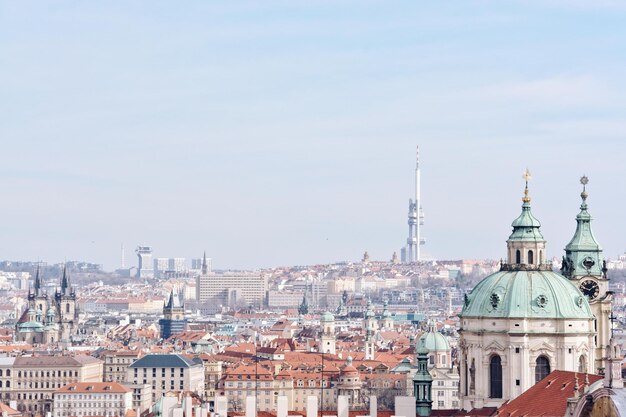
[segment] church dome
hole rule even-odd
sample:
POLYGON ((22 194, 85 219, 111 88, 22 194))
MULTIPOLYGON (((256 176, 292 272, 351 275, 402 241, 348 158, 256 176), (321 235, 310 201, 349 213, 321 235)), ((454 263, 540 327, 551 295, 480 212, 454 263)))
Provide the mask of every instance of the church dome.
POLYGON ((556 318, 589 319, 593 317, 588 301, 572 283, 560 274, 545 270, 519 270, 517 271, 500 271, 485 278, 466 297, 465 304, 460 315, 462 317, 525 318, 556 318))
POLYGON ((41 331, 42 331, 44 327, 41 323, 34 321, 27 321, 29 322, 22 323, 18 325, 18 330, 23 332, 36 331, 34 332, 41 331))
POLYGON ((330 322, 335 320, 335 318, 333 314, 331 312, 327 311, 322 315, 321 320, 323 322, 330 322))
POLYGON ((460 317, 527 318, 592 319, 593 317, 588 301, 573 283, 563 276, 552 271, 552 265, 544 261, 545 241, 540 230, 540 222, 532 215, 528 187, 528 181, 530 174, 527 169, 524 175, 526 182, 521 215, 512 222, 513 231, 507 240, 508 262, 501 264, 501 270, 488 276, 476 285, 470 293, 465 295, 465 302, 460 317))
POLYGON ((418 340, 417 344, 426 348, 428 351, 433 352, 450 351, 450 346, 448 341, 445 336, 436 331, 428 331, 421 336, 418 340))

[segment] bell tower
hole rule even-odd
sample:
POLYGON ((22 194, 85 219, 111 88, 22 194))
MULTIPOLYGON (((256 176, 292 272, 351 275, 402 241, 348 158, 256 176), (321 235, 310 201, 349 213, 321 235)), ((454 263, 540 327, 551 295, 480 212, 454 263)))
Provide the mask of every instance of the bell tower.
POLYGON ((59 341, 63 340, 66 341, 70 340, 71 333, 73 334, 78 323, 78 311, 76 307, 76 295, 71 283, 70 278, 67 272, 67 266, 64 266, 61 282, 60 290, 55 293, 55 297, 56 309, 60 326, 59 341))
POLYGON ((579 180, 583 187, 581 194, 582 201, 580 211, 576 217, 577 226, 574 235, 565 248, 565 256, 563 257, 561 270, 562 274, 572 281, 588 299, 592 312, 596 318, 595 325, 596 334, 595 338, 596 362, 593 371, 597 372, 607 368, 607 347, 610 342, 610 322, 612 295, 608 283, 606 263, 602 256, 602 249, 593 234, 591 226, 592 217, 588 211, 586 186, 590 180, 584 176, 579 180))
POLYGON ((325 353, 336 354, 335 326, 335 318, 333 314, 327 311, 322 316, 320 321, 322 329, 321 331, 319 343, 319 353, 325 353))

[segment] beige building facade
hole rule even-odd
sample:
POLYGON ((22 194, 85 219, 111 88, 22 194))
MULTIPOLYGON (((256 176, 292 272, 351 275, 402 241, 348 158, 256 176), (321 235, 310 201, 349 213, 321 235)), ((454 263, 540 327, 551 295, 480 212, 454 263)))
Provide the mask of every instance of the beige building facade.
POLYGON ((66 384, 80 382, 101 382, 103 376, 102 363, 99 359, 85 355, 76 356, 47 356, 17 357, 14 362, 12 371, 13 381, 11 393, 11 399, 16 401, 18 410, 26 413, 42 415, 52 410, 54 392, 66 384))

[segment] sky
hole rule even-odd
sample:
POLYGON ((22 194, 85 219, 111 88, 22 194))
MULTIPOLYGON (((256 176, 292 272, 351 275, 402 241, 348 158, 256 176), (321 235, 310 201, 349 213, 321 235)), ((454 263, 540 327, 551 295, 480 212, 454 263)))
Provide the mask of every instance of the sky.
POLYGON ((541 221, 549 256, 560 256, 574 231, 583 174, 589 176, 589 209, 594 218, 593 229, 609 259, 625 251, 626 99, 626 3, 606 0, 476 1, 440 2, 414 1, 323 1, 191 2, 0 1, 0 216, 0 259, 57 261, 80 260, 101 263, 108 271, 120 267, 121 245, 125 246, 126 266, 136 265, 135 246, 152 245, 155 257, 200 257, 205 250, 217 269, 246 269, 359 260, 367 250, 373 260, 387 260, 406 243, 408 198, 412 197, 416 145, 420 146, 425 245, 422 252, 436 259, 503 258, 511 221, 520 213, 524 168, 530 169, 533 213, 541 221))

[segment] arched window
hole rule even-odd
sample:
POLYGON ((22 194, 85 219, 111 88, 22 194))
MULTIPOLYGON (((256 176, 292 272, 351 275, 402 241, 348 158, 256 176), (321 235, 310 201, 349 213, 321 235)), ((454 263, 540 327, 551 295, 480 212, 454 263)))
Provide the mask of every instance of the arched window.
POLYGON ((516 264, 521 264, 521 254, 520 250, 517 250, 516 253, 516 264))
POLYGON ((534 255, 532 250, 529 250, 528 253, 528 264, 534 264, 534 255))
POLYGON ((499 355, 495 355, 491 357, 489 370, 490 392, 489 398, 502 398, 502 370, 501 359, 499 355))
POLYGON ((578 372, 583 373, 587 373, 587 361, 585 355, 581 355, 579 358, 579 367, 578 372))
POLYGON ((66 313, 70 313, 70 304, 68 303, 66 303, 66 313))
POLYGON ((543 254, 541 250, 539 252, 539 262, 537 263, 542 264, 543 262, 543 254))
POLYGON ((550 364, 548 358, 544 356, 540 356, 536 359, 535 376, 535 381, 536 383, 540 381, 547 376, 550 372, 550 364))
POLYGON ((10 381, 6 381, 6 388, 10 388, 11 385, 9 384, 11 384, 10 381))
POLYGON ((0 377, 4 376, 3 375, 3 371, 4 370, 0 369, 0 377))

